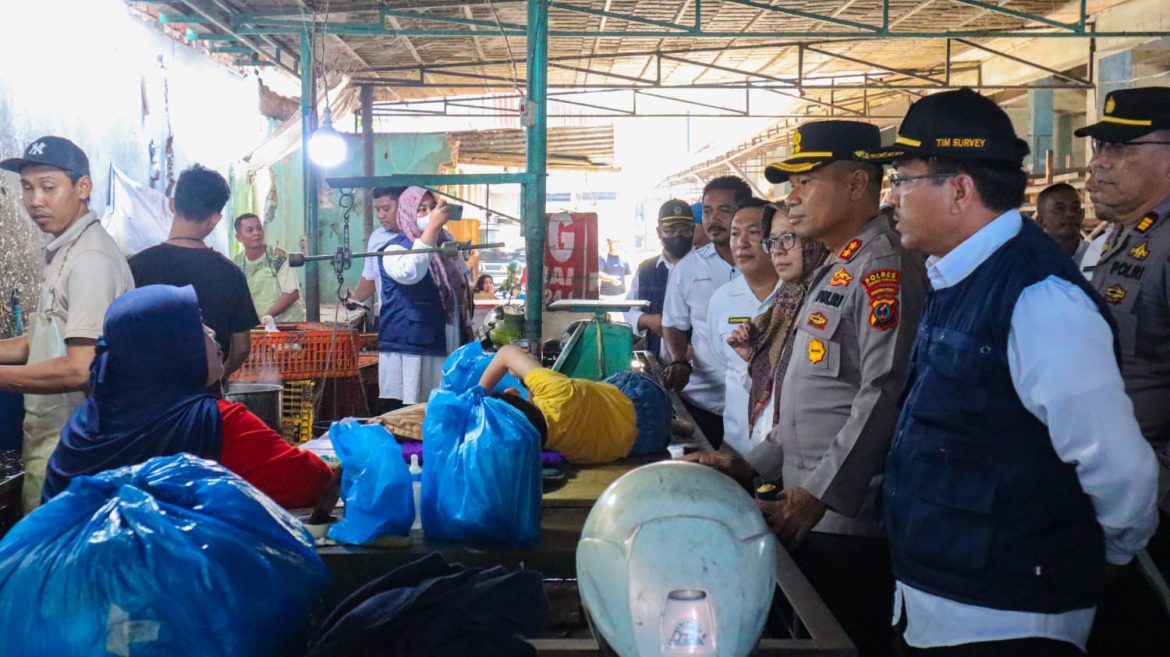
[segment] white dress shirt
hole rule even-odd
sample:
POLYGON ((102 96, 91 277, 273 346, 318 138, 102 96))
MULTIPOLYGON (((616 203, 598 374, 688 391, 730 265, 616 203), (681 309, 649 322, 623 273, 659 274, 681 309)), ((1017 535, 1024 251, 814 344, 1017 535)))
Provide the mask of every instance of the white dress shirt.
MULTIPOLYGON (((1012 315, 1007 350, 1011 381, 1024 407, 1048 427, 1054 449, 1062 461, 1075 465, 1080 485, 1091 500, 1104 535, 1108 563, 1126 564, 1152 536, 1157 522, 1154 505, 1157 460, 1142 437, 1114 355, 1112 333, 1093 301, 1079 288, 1053 275, 1021 291, 1012 315)), ((1044 638, 1069 642, 1084 650, 1095 612, 1095 607, 1051 614, 992 609, 960 603, 896 582, 894 624, 898 622, 904 606, 906 617, 905 641, 913 647, 926 648, 1011 639, 1044 638)), ((931 285, 936 290, 956 285, 983 264, 997 249, 1018 234, 1023 222, 1018 211, 1004 213, 942 258, 932 256, 926 261, 931 285)))
MULTIPOLYGON (((368 257, 364 259, 361 277, 374 282, 375 286, 374 302, 371 306, 374 313, 374 319, 377 319, 381 304, 381 279, 378 269, 378 258, 368 257)), ((372 252, 378 250, 392 239, 393 235, 383 227, 378 226, 371 233, 367 242, 367 251, 372 252)))
POLYGON ((708 311, 709 302, 717 289, 737 276, 738 272, 718 254, 712 242, 692 251, 676 264, 669 277, 661 325, 682 331, 693 330, 690 342, 693 350, 692 369, 688 384, 683 391, 683 396, 692 403, 712 413, 721 414, 724 406, 724 375, 715 368, 715 356, 709 334, 708 311))
POLYGON ((709 332, 716 368, 724 374, 725 390, 723 417, 724 421, 724 444, 731 446, 739 454, 747 454, 754 445, 756 436, 750 431, 749 418, 750 378, 748 374, 748 365, 727 343, 727 337, 738 327, 767 310, 775 300, 778 286, 763 300, 758 299, 752 291, 745 278, 741 275, 717 289, 710 302, 708 313, 709 332))
POLYGON ((1091 281, 1096 267, 1100 260, 1108 237, 1112 231, 1116 229, 1116 223, 1092 240, 1081 255, 1079 262, 1082 274, 1091 281))
MULTIPOLYGON (((641 316, 646 313, 644 308, 632 308, 623 314, 624 319, 632 328, 635 334, 645 337, 647 333, 646 329, 640 329, 637 324, 641 316)), ((633 300, 638 298, 640 281, 637 267, 632 277, 626 299, 633 300)), ((667 352, 665 340, 660 340, 659 350, 656 356, 663 367, 672 360, 667 352)), ((675 265, 660 254, 655 261, 655 267, 664 263, 668 272, 672 272, 675 265)))

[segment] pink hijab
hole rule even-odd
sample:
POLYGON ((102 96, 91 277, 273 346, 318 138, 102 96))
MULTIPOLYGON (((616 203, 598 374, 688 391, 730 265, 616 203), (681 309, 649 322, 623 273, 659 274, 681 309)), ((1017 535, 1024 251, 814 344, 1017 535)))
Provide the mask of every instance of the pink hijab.
MULTIPOLYGON (((465 307, 468 296, 468 286, 462 261, 456 257, 445 257, 437 254, 430 261, 429 270, 439 291, 442 304, 448 320, 453 318, 457 298, 465 307)), ((418 240, 422 234, 417 222, 417 209, 423 197, 429 192, 425 188, 411 186, 407 188, 399 197, 397 219, 398 231, 411 240, 418 240)), ((455 238, 444 228, 436 246, 455 238)), ((466 323, 462 316, 456 324, 461 327, 466 323)), ((463 308, 464 315, 468 309, 463 308)))

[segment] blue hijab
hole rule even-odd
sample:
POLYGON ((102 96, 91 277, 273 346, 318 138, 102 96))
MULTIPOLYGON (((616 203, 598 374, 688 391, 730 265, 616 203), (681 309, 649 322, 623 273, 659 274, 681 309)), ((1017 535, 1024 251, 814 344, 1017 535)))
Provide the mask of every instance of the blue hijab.
POLYGON ((90 393, 85 402, 74 411, 49 462, 42 496, 47 501, 66 489, 72 477, 143 463, 150 458, 185 452, 218 461, 222 446, 222 419, 215 398, 206 392, 207 368, 206 345, 196 293, 191 286, 152 285, 129 291, 110 304, 91 368, 90 393))

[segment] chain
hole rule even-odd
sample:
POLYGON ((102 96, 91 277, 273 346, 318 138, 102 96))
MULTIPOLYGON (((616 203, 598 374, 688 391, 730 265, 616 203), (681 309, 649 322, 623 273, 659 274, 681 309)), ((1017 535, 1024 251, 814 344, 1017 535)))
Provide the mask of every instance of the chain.
POLYGON ((337 296, 339 301, 345 302, 344 287, 344 274, 350 267, 352 263, 352 251, 350 247, 350 217, 355 204, 355 195, 353 189, 342 189, 339 193, 338 205, 342 210, 342 227, 341 244, 338 248, 332 262, 338 283, 337 296))

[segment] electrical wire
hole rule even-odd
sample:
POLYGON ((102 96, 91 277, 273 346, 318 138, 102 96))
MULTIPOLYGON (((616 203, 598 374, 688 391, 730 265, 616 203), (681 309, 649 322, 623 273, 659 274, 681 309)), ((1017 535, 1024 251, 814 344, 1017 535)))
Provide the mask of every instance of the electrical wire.
POLYGON ((511 47, 509 38, 507 33, 503 27, 494 4, 491 0, 486 0, 486 3, 492 14, 494 20, 503 38, 506 48, 508 57, 511 67, 511 79, 514 91, 520 96, 522 105, 527 95, 521 89, 518 82, 518 68, 514 54, 511 47))

